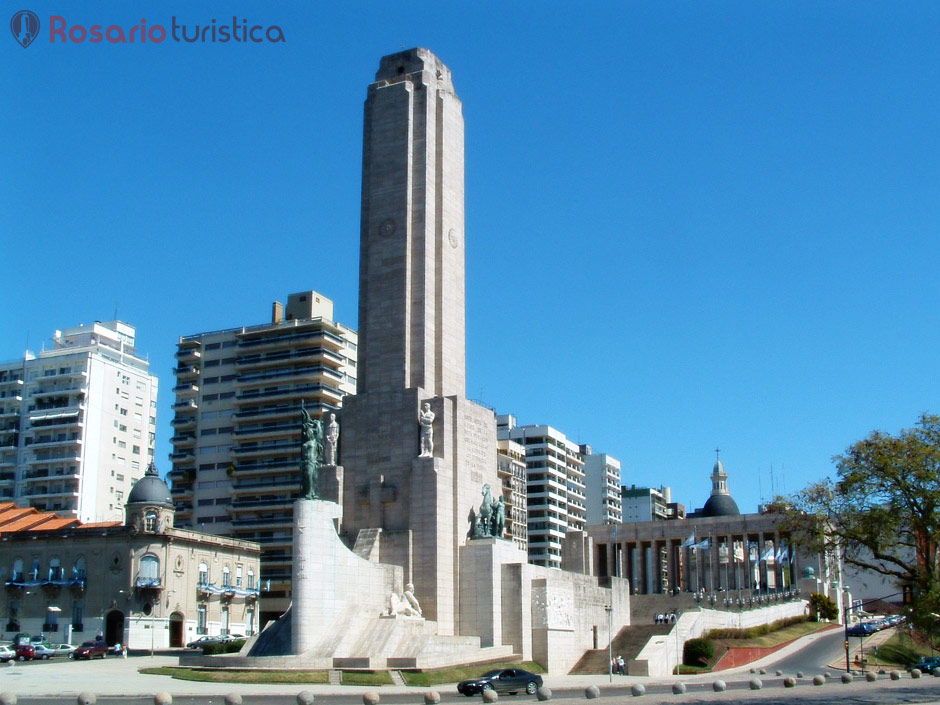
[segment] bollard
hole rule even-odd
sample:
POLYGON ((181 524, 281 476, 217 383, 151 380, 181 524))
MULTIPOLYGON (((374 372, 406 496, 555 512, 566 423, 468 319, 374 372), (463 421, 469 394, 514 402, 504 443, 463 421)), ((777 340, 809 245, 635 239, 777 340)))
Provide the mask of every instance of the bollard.
POLYGON ((804 677, 804 673, 802 671, 798 671, 796 675, 797 678, 802 678, 804 677))
MULTIPOLYGON (((373 691, 369 691, 362 695, 363 705, 378 705, 380 698, 377 692, 373 691)), ((488 691, 484 691, 483 695, 485 701, 485 696, 488 691)))
POLYGON ((841 675, 841 682, 845 684, 847 684, 852 683, 854 679, 852 674, 850 673, 845 673, 841 675))
POLYGON ((876 673, 871 671, 867 671, 865 675, 866 681, 868 682, 872 682, 876 681, 878 677, 876 673))
POLYGON ((242 705, 242 698, 239 694, 235 693, 229 693, 224 696, 224 701, 225 705, 242 705))
POLYGON ((824 672, 823 676, 828 680, 829 679, 832 677, 831 673, 827 671, 828 672, 824 672))
POLYGON ((78 695, 77 700, 77 705, 96 705, 97 700, 95 693, 83 692, 78 695))
POLYGON ((672 686, 672 690, 673 694, 684 694, 686 691, 686 685, 681 682, 675 682, 672 686))
POLYGON ((776 677, 777 676, 781 676, 783 675, 783 671, 779 669, 778 668, 775 672, 776 677))
POLYGON ((751 667, 750 669, 750 673, 752 674, 756 674, 757 673, 757 669, 755 667, 751 667))
POLYGON ((784 688, 792 688, 796 686, 796 679, 790 676, 784 678, 783 682, 784 688))
POLYGON ((633 697, 638 697, 642 696, 646 693, 646 689, 644 685, 640 683, 634 684, 631 688, 631 692, 633 697))
POLYGON ((600 693, 599 688, 595 685, 591 685, 585 689, 585 699, 594 699, 599 697, 600 693))
POLYGON ((0 693, 0 705, 17 705, 17 696, 12 693, 0 693))
POLYGON ((749 681, 749 688, 752 690, 760 690, 762 687, 762 680, 755 678, 749 681))
POLYGON ((552 699, 552 692, 550 688, 542 686, 536 691, 537 699, 542 702, 552 699))
POLYGON ((154 705, 172 705, 172 697, 169 693, 165 692, 160 692, 154 695, 154 705))
POLYGON ((314 694, 310 691, 301 691, 297 696, 297 705, 313 705, 315 698, 314 694))
POLYGON ((919 669, 915 668, 914 668, 910 670, 910 677, 913 679, 918 679, 921 677, 922 673, 919 669))
POLYGON ((812 681, 814 686, 822 686, 825 684, 826 680, 825 676, 821 675, 814 676, 812 681))
POLYGON ((940 677, 940 667, 934 667, 931 671, 931 675, 935 677, 940 677))
POLYGON ((722 680, 715 680, 712 685, 713 691, 718 692, 724 692, 727 687, 726 683, 722 680))
POLYGON ((424 699, 425 705, 436 705, 440 702, 441 698, 439 693, 435 691, 429 691, 424 694, 424 699))
POLYGON ((889 672, 889 676, 890 680, 899 680, 900 678, 900 672, 896 670, 892 670, 889 672))
POLYGON ((498 697, 497 692, 490 687, 482 692, 482 699, 484 703, 492 703, 497 701, 498 697))
POLYGON ((766 675, 767 672, 765 668, 760 668, 757 672, 761 675, 766 675))

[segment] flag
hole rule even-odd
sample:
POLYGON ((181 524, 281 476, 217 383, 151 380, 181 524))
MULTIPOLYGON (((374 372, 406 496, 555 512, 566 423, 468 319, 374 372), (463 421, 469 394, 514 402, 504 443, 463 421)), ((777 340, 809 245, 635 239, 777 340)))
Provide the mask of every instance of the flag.
POLYGON ((681 544, 681 548, 691 548, 695 546, 695 533, 693 532, 685 542, 681 544))
POLYGON ((742 542, 736 541, 734 544, 734 561, 740 563, 744 562, 745 558, 744 555, 744 546, 742 542))
POLYGON ((760 560, 764 562, 773 561, 774 553, 774 549, 772 544, 767 547, 762 555, 760 560))
POLYGON ((710 542, 708 537, 699 543, 694 545, 693 548, 707 550, 710 546, 710 542))

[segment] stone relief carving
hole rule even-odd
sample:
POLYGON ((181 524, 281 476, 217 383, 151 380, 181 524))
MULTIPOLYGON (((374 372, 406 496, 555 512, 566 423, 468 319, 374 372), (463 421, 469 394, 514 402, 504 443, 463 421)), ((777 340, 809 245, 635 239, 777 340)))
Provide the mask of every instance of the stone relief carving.
POLYGON ((335 413, 330 413, 324 437, 324 465, 337 465, 337 454, 338 442, 340 434, 340 426, 336 419, 335 413))

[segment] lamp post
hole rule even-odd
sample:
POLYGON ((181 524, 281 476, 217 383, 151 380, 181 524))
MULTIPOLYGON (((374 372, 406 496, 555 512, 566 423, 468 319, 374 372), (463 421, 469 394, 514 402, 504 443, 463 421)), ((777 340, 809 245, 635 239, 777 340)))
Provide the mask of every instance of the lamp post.
POLYGON ((612 605, 605 605, 605 611, 607 612, 608 622, 608 643, 609 641, 608 653, 609 682, 612 682, 613 663, 612 650, 612 605))
MULTIPOLYGON (((859 602, 850 606, 844 596, 844 643, 846 659, 846 672, 851 674, 850 650, 849 645, 848 622, 849 610, 853 611, 861 608, 867 605, 904 594, 904 591, 894 593, 881 597, 859 602)), ((848 595, 849 586, 843 586, 844 595, 848 595)))

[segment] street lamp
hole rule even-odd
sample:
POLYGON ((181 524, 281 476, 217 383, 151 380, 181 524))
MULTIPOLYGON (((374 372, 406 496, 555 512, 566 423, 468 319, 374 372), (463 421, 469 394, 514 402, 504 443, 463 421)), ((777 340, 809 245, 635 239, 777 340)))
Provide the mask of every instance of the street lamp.
POLYGON ((850 651, 849 642, 848 626, 849 610, 855 611, 867 605, 904 594, 903 592, 897 592, 885 596, 864 601, 860 601, 856 604, 850 606, 846 598, 849 590, 849 586, 843 586, 844 598, 844 644, 846 659, 846 672, 851 673, 850 651))
POLYGON ((609 682, 612 682, 613 663, 612 650, 612 605, 606 605, 605 608, 608 618, 608 643, 609 641, 608 652, 609 682))

